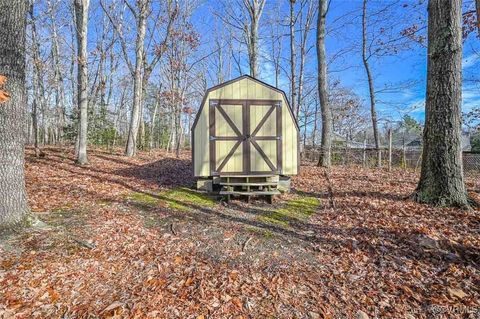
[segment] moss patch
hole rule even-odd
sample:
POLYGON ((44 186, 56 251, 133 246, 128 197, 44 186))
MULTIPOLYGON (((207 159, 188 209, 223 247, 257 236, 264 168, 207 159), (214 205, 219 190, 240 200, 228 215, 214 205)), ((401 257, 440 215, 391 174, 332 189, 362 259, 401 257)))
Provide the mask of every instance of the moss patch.
POLYGON ((320 204, 320 199, 313 197, 298 197, 300 198, 289 200, 285 207, 278 210, 279 213, 301 220, 305 220, 306 219, 315 213, 318 208, 320 204))
POLYGON ((129 195, 129 199, 133 201, 144 205, 151 206, 156 206, 159 200, 155 195, 147 194, 149 193, 143 193, 137 192, 129 195))
POLYGON ((274 235, 275 234, 271 231, 267 229, 263 229, 259 227, 252 226, 248 226, 247 225, 246 230, 255 234, 263 236, 268 239, 273 237, 274 235))
POLYGON ((181 211, 191 211, 197 207, 206 207, 210 208, 215 206, 216 202, 205 194, 183 187, 163 192, 158 195, 168 208, 181 211))
POLYGON ((205 194, 183 187, 160 192, 158 194, 138 193, 129 194, 128 199, 138 204, 148 207, 154 207, 160 204, 174 210, 185 211, 189 211, 194 210, 196 206, 201 207, 211 207, 215 206, 216 202, 205 194))
POLYGON ((264 222, 282 227, 288 227, 291 221, 300 220, 300 221, 308 219, 311 215, 315 213, 320 204, 320 200, 314 197, 301 197, 294 199, 290 200, 282 207, 273 211, 265 213, 262 215, 257 217, 258 221, 264 222))

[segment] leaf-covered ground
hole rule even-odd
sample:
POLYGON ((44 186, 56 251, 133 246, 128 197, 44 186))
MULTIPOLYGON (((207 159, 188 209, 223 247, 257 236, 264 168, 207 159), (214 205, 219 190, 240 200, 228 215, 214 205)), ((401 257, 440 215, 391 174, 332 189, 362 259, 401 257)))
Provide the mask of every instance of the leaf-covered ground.
MULTIPOLYGON (((0 318, 263 318, 478 318, 480 311, 480 212, 425 206, 405 199, 413 190, 418 177, 413 172, 364 169, 359 167, 334 167, 329 173, 313 166, 302 166, 300 175, 293 179, 294 192, 278 199, 273 206, 260 199, 249 203, 239 200, 226 203, 194 191, 189 156, 186 152, 179 160, 163 152, 143 153, 134 159, 123 158, 120 154, 97 150, 90 153, 90 166, 75 167, 71 150, 51 148, 46 150, 46 158, 35 159, 27 149, 27 186, 31 208, 44 223, 25 230, 0 236, 0 318)), ((478 198, 480 191, 480 175, 469 175, 468 186, 470 193, 478 198)))

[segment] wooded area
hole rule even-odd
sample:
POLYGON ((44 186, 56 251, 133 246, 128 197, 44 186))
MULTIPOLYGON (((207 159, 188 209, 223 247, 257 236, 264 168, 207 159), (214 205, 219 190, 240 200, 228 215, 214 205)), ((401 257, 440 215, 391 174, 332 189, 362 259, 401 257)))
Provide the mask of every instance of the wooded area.
MULTIPOLYGON (((22 317, 219 318, 429 318, 437 313, 446 317, 474 317, 480 313, 480 235, 477 228, 480 222, 480 0, 377 1, 297 0, 225 0, 213 1, 179 0, 0 0, 0 318, 22 317), (195 151, 191 132, 202 105, 211 103, 208 89, 245 75, 246 81, 226 99, 222 94, 211 98, 219 105, 234 101, 243 108, 242 118, 251 124, 246 105, 262 106, 252 123, 258 128, 223 138, 235 148, 223 148, 226 157, 236 157, 235 149, 255 148, 269 171, 282 176, 282 161, 287 175, 292 175, 292 191, 278 195, 272 204, 259 199, 227 201, 194 189, 195 177, 210 178, 226 166, 228 159, 212 164, 189 154, 216 150, 212 136, 205 135, 195 151), (274 113, 267 133, 259 145, 254 136, 274 113), (261 149, 268 139, 277 148, 261 149), (242 85, 251 91, 240 93, 242 85)), ((229 115, 221 115, 230 128, 238 130, 229 115)), ((201 129, 217 134, 211 121, 201 129)))

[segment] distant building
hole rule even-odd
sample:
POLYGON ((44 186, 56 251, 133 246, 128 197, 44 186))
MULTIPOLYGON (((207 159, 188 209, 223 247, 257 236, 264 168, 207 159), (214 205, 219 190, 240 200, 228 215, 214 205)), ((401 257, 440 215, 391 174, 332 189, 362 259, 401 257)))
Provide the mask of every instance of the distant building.
POLYGON ((374 148, 375 148, 375 144, 366 144, 366 146, 364 142, 359 142, 350 140, 343 136, 337 133, 333 132, 332 136, 332 140, 333 144, 338 146, 345 147, 352 149, 363 149, 366 147, 367 149, 374 148))
MULTIPOLYGON (((472 150, 471 144, 470 141, 471 140, 469 132, 462 132, 461 141, 462 151, 467 152, 472 150)), ((421 150, 423 142, 421 138, 417 138, 406 144, 407 149, 412 150, 421 150)))

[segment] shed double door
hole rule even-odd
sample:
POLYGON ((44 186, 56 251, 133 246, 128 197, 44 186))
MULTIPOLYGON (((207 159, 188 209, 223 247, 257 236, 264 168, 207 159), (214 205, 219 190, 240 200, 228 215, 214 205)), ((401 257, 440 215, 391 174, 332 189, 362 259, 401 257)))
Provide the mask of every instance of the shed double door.
POLYGON ((212 176, 225 175, 247 175, 282 174, 282 102, 275 100, 214 100, 210 99, 209 114, 210 168, 212 176))

